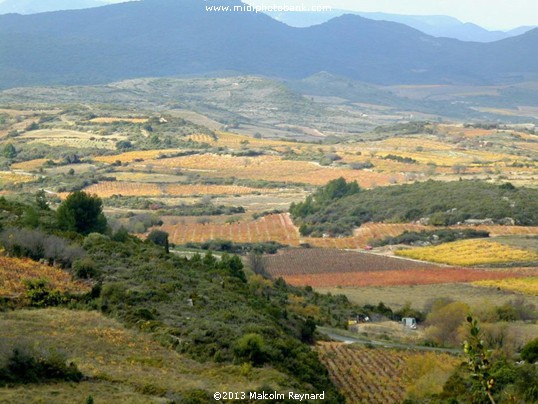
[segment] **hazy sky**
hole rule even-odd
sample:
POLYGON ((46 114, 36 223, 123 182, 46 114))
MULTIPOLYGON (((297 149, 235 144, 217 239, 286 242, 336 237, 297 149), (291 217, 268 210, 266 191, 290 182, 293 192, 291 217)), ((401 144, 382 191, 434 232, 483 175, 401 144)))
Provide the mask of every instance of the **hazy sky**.
POLYGON ((401 14, 432 15, 447 15, 455 17, 464 22, 472 22, 489 29, 509 29, 524 25, 538 25, 538 0, 249 0, 242 0, 248 3, 258 5, 284 4, 293 5, 326 5, 336 8, 368 12, 381 12, 401 14))
MULTIPOLYGON (((538 0, 241 0, 252 5, 280 5, 284 4, 296 6, 303 4, 307 6, 316 5, 326 5, 334 8, 368 12, 382 12, 400 14, 433 15, 447 15, 455 17, 464 22, 472 22, 489 29, 501 29, 505 30, 524 25, 538 26, 538 0)), ((101 0, 110 3, 122 2, 127 0, 101 0)), ((48 0, 39 0, 46 3, 48 0)), ((203 2, 212 0, 199 0, 203 2)))

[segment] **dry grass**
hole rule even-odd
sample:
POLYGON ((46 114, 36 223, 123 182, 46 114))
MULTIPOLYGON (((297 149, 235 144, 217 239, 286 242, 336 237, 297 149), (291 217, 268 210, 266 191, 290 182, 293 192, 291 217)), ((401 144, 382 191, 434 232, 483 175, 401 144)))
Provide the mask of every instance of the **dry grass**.
MULTIPOLYGON (((519 297, 519 294, 506 290, 488 287, 480 287, 473 283, 447 283, 443 284, 415 285, 374 286, 364 287, 317 287, 316 291, 321 293, 342 294, 346 296, 354 303, 359 305, 383 303, 394 309, 401 309, 406 303, 410 303, 413 308, 423 310, 426 304, 437 298, 448 297, 465 303, 472 307, 482 307, 490 305, 501 305, 519 297)), ((538 297, 527 296, 526 300, 538 306, 538 297)))
POLYGON ((70 311, 63 309, 40 310, 0 313, 0 336, 4 349, 21 344, 35 344, 37 340, 40 347, 62 349, 68 356, 68 360, 75 362, 84 375, 92 379, 79 384, 64 383, 28 386, 13 388, 0 388, 0 402, 27 402, 68 403, 83 402, 90 393, 97 403, 102 402, 144 403, 168 402, 162 396, 192 389, 203 389, 209 391, 220 391, 225 387, 234 391, 245 391, 266 383, 277 386, 286 379, 283 375, 269 368, 254 369, 246 376, 241 375, 240 367, 230 365, 200 364, 162 346, 153 340, 150 335, 125 328, 116 321, 105 317, 97 312, 70 311))
POLYGON ((22 170, 27 171, 36 170, 42 167, 48 160, 48 159, 43 158, 41 159, 36 159, 17 163, 13 163, 11 166, 12 169, 17 170, 22 170))
POLYGON ((25 183, 33 181, 35 179, 33 176, 29 175, 20 174, 8 171, 4 171, 6 172, 0 172, 0 183, 1 185, 8 184, 14 184, 25 183))

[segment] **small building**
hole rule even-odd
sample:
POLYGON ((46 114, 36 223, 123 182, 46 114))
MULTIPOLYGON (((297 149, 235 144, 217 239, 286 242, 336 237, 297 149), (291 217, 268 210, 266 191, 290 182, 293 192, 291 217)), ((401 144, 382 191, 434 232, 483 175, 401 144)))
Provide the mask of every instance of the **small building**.
POLYGON ((410 329, 415 330, 417 329, 417 323, 415 318, 409 317, 405 317, 401 319, 403 326, 410 329))

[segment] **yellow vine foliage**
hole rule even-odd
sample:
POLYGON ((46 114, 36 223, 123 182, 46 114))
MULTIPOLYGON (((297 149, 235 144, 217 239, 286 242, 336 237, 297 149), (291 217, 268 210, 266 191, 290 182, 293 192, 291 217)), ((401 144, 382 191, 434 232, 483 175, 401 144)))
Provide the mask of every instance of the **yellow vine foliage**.
POLYGON ((505 290, 526 294, 531 295, 538 296, 538 277, 531 277, 529 278, 512 278, 500 280, 488 280, 473 282, 473 284, 479 286, 499 288, 505 290))
POLYGON ((447 243, 436 246, 423 247, 396 251, 397 255, 414 259, 433 262, 459 266, 468 266, 486 264, 494 264, 516 262, 529 262, 538 261, 538 254, 534 252, 509 246, 496 242, 480 239, 470 239, 447 243))

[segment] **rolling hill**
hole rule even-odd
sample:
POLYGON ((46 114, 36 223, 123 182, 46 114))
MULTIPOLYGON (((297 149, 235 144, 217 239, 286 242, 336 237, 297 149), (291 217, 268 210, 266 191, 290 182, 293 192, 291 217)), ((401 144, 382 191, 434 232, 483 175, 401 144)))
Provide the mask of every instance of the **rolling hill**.
MULTIPOLYGON (((0 88, 45 84, 90 84, 137 77, 210 74, 232 72, 287 78, 302 78, 323 71, 361 81, 382 84, 407 83, 453 83, 484 84, 523 81, 532 77, 538 69, 537 43, 538 29, 519 36, 488 44, 469 43, 443 38, 435 38, 398 23, 370 20, 354 15, 344 15, 320 25, 307 28, 292 28, 265 15, 248 12, 206 12, 206 5, 197 1, 147 0, 82 10, 62 11, 24 16, 18 15, 0 15, 0 88)), ((216 0, 211 6, 242 7, 243 3, 216 0)))

